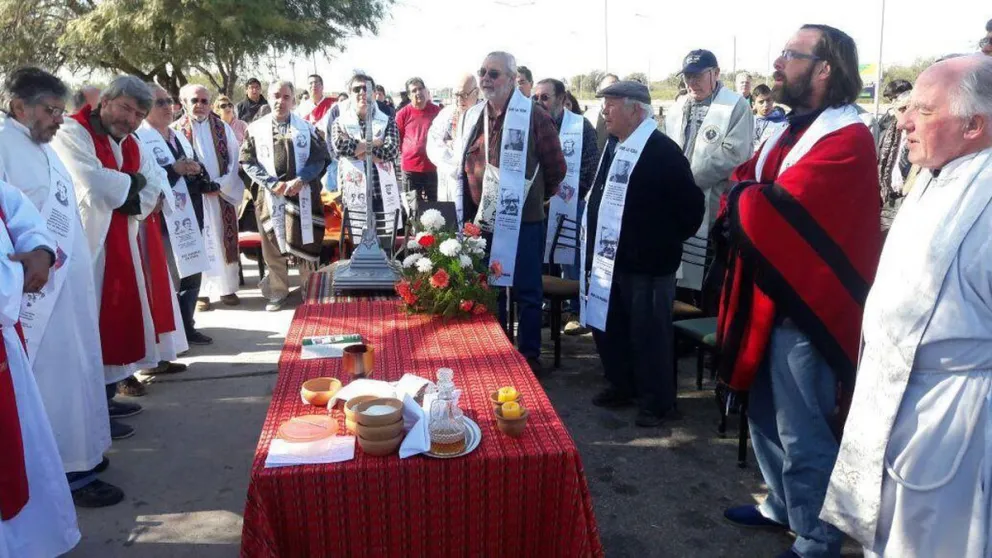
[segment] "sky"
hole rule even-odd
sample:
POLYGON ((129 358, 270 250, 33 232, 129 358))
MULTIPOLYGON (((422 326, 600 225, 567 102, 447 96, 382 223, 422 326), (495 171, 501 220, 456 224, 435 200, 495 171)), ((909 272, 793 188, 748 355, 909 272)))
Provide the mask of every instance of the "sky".
MULTIPOLYGON (((375 36, 355 37, 346 41, 344 51, 314 56, 327 91, 341 91, 355 68, 365 70, 392 92, 402 90, 405 80, 415 75, 424 79, 428 87, 449 87, 461 73, 477 71, 487 51, 506 50, 533 71, 536 80, 546 77, 565 78, 595 69, 607 69, 622 76, 632 72, 645 72, 655 81, 679 70, 682 58, 692 49, 705 48, 714 52, 723 71, 750 70, 765 74, 789 37, 804 23, 822 23, 838 27, 856 40, 862 65, 878 61, 882 0, 775 1, 710 0, 706 2, 642 0, 397 0, 375 36)), ((910 64, 917 58, 976 51, 986 23, 992 16, 992 4, 987 0, 886 0, 882 57, 884 64, 910 64)), ((314 58, 285 58, 278 61, 278 77, 303 85, 314 68, 314 58)), ((266 67, 260 77, 272 78, 266 67)))

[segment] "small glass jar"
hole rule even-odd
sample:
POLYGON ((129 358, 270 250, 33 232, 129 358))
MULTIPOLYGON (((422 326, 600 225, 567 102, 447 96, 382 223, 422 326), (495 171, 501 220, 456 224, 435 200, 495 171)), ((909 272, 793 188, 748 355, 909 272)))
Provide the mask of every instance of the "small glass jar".
POLYGON ((466 448, 466 429, 462 412, 458 405, 458 396, 455 391, 453 379, 453 371, 449 369, 439 369, 437 375, 438 379, 437 386, 438 393, 436 399, 431 403, 429 429, 431 444, 431 452, 438 455, 455 455, 461 453, 466 448))

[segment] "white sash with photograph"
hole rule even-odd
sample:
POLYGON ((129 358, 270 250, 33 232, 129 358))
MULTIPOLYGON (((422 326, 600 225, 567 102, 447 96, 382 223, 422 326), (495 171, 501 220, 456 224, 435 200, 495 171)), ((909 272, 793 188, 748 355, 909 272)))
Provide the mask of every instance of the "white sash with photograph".
POLYGON ((74 222, 78 219, 76 199, 72 180, 59 159, 49 147, 45 146, 49 167, 50 183, 49 196, 40 213, 55 243, 55 262, 50 271, 49 280, 39 293, 25 293, 22 299, 19 317, 23 330, 29 361, 33 364, 38 347, 46 329, 69 271, 67 264, 72 255, 75 238, 75 229, 74 222))
POLYGON ((649 138, 658 125, 649 117, 623 142, 616 146, 614 158, 609 169, 598 213, 591 273, 587 284, 586 278, 587 260, 586 240, 587 236, 588 210, 583 216, 580 235, 581 257, 580 284, 580 324, 605 332, 615 261, 621 235, 623 212, 629 179, 649 138))
MULTIPOLYGON (((188 191, 188 186, 184 177, 180 177, 172 189, 172 212, 167 218, 164 211, 161 217, 167 226, 172 253, 180 278, 207 271, 210 267, 210 261, 206 252, 203 238, 188 191)), ((175 158, 171 150, 159 132, 145 123, 135 134, 154 156, 157 164, 161 167, 175 163, 175 158)), ((176 133, 175 137, 182 147, 185 153, 193 154, 193 148, 182 134, 176 133)))
POLYGON ((567 169, 566 175, 559 187, 558 193, 550 199, 544 261, 546 263, 573 264, 575 256, 574 249, 569 247, 558 247, 555 254, 551 254, 553 238, 557 229, 558 215, 564 215, 573 221, 577 220, 579 189, 579 182, 582 158, 584 123, 584 117, 565 109, 563 116, 559 138, 567 169))
MULTIPOLYGON (((527 150, 533 102, 515 89, 507 108, 503 123, 502 142, 500 149, 500 164, 497 169, 488 162, 489 131, 488 104, 483 104, 484 138, 486 164, 481 199, 475 222, 482 229, 493 234, 490 264, 498 263, 502 270, 501 275, 491 281, 493 285, 512 287, 523 208, 533 181, 526 179, 527 150)), ((538 165, 534 175, 540 170, 538 165)))
MULTIPOLYGON (((343 203, 352 211, 363 213, 371 210, 368 205, 370 200, 366 200, 366 182, 365 161, 347 157, 340 157, 338 167, 338 184, 343 196, 343 203)), ((391 232, 394 224, 393 216, 401 209, 403 203, 393 161, 384 161, 375 164, 378 176, 387 230, 391 232)), ((349 137, 359 141, 365 140, 357 114, 352 106, 347 106, 341 113, 338 120, 349 137)), ((389 122, 389 116, 376 108, 373 102, 368 109, 371 114, 373 140, 384 138, 389 122)), ((359 236, 364 229, 364 221, 353 223, 357 228, 352 232, 359 236)), ((373 149, 370 144, 366 149, 373 149)))
MULTIPOLYGON (((274 116, 270 113, 251 124, 249 128, 251 136, 255 141, 256 155, 259 162, 270 176, 276 177, 274 154, 273 120, 274 116)), ((285 221, 286 199, 283 195, 276 194, 268 188, 263 187, 270 212, 270 218, 266 232, 270 229, 274 232, 280 252, 284 254, 289 253, 285 221)), ((297 172, 305 166, 310 154, 312 129, 311 125, 294 114, 290 114, 289 131, 293 144, 295 168, 297 172)), ((313 244, 313 217, 311 205, 312 190, 309 183, 305 183, 299 193, 301 231, 303 244, 313 244)))

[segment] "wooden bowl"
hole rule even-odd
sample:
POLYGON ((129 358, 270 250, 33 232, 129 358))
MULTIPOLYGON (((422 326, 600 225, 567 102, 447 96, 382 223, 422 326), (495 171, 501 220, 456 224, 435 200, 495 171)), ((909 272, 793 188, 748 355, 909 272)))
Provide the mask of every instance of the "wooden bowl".
POLYGON ((355 434, 358 424, 354 421, 346 418, 345 423, 346 427, 346 431, 350 434, 355 434))
MULTIPOLYGON (((498 411, 501 407, 502 403, 498 401, 498 390, 492 391, 490 396, 493 407, 494 412, 498 411)), ((522 405, 523 395, 518 392, 517 397, 514 401, 522 405)))
POLYGON ((390 440, 404 432, 404 424, 402 419, 391 424, 380 426, 369 426, 361 424, 356 424, 356 428, 355 433, 360 437, 370 441, 385 441, 390 440))
POLYGON ((374 456, 383 456, 388 455, 396 451, 400 446, 404 436, 402 433, 389 440, 379 441, 368 440, 361 437, 357 437, 358 444, 366 454, 374 456))
MULTIPOLYGON (((356 422, 356 413, 355 408, 362 403, 376 399, 378 398, 373 395, 360 395, 352 398, 347 401, 344 406, 344 410, 346 421, 356 422)), ((353 431, 353 429, 349 429, 349 431, 353 431)))
POLYGON ((353 408, 356 414, 355 422, 364 426, 385 426, 402 420, 402 414, 403 402, 395 398, 377 398, 360 403, 353 408), (385 406, 392 407, 392 411, 388 413, 375 415, 366 413, 369 409, 376 406, 385 406))
POLYGON ((301 395, 304 401, 315 406, 326 406, 330 400, 342 387, 342 383, 336 378, 322 377, 305 381, 301 388, 301 395))
POLYGON ((502 417, 502 407, 495 411, 498 429, 509 436, 516 438, 522 435, 526 425, 529 414, 529 410, 525 407, 521 406, 522 412, 521 417, 514 419, 507 419, 502 417))

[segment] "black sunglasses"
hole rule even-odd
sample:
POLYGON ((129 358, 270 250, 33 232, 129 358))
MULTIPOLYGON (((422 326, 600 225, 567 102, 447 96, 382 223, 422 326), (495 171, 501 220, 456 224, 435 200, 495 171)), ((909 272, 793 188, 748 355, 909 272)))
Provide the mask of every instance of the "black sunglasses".
POLYGON ((230 103, 223 103, 219 105, 219 108, 224 109, 232 108, 234 106, 230 103))
POLYGON ((536 94, 532 96, 532 100, 536 101, 547 102, 553 98, 547 94, 542 94, 538 95, 536 94))
POLYGON ((356 94, 360 93, 367 92, 367 87, 363 85, 358 86, 352 87, 351 91, 356 94))
POLYGON ((155 100, 154 103, 155 107, 162 108, 173 105, 172 99, 164 99, 160 98, 155 100))
POLYGON ((194 105, 198 104, 205 105, 209 105, 209 99, 203 98, 193 98, 189 101, 194 105))
POLYGON ((488 70, 484 68, 480 68, 477 73, 478 77, 483 78, 488 74, 489 78, 494 80, 499 78, 503 74, 498 70, 492 69, 488 70))

